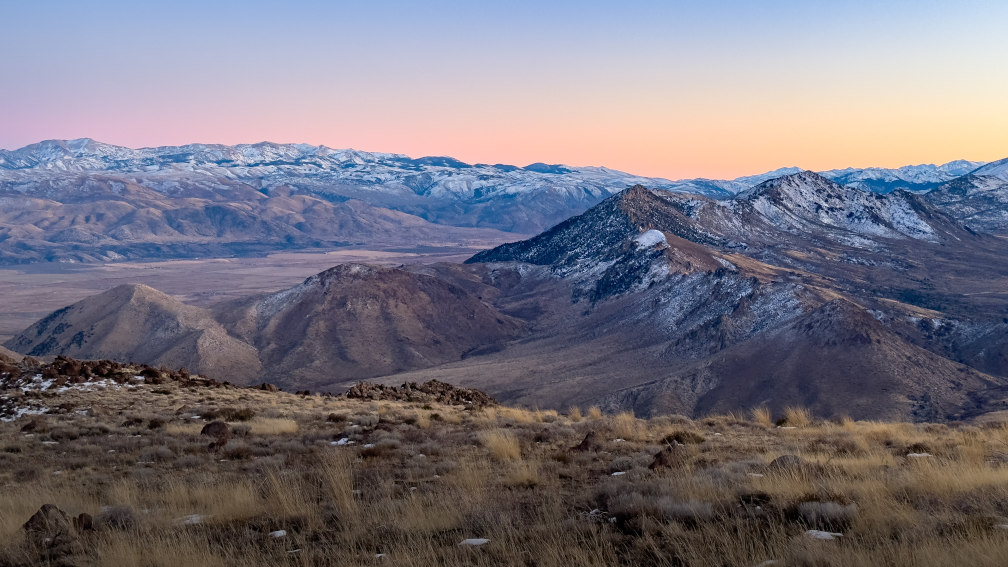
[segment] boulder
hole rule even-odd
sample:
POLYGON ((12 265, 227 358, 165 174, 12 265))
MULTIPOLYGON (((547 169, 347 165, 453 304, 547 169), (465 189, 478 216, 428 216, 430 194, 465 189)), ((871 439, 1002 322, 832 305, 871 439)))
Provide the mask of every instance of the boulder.
POLYGON ((23 526, 28 538, 34 542, 41 543, 53 540, 62 535, 74 535, 74 529, 70 519, 63 511, 53 504, 44 504, 23 526))

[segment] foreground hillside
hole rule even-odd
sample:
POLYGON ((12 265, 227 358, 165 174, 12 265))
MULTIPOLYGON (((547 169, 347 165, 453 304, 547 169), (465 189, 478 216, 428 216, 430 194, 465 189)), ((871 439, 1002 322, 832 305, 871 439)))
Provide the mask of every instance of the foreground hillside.
POLYGON ((1008 432, 1005 421, 947 425, 838 421, 814 422, 795 408, 781 415, 713 416, 695 420, 669 415, 643 420, 626 413, 531 411, 499 406, 481 395, 440 385, 389 388, 359 387, 348 397, 303 396, 260 389, 243 389, 156 369, 60 360, 53 365, 5 364, 0 373, 7 407, 0 429, 0 565, 260 565, 264 564, 403 565, 1001 565, 1008 552, 1008 432))

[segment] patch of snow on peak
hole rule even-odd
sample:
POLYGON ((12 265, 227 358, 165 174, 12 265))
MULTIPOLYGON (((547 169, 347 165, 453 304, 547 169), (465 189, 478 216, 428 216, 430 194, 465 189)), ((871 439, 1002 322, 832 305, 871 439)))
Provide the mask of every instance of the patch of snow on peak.
POLYGON ((667 240, 665 234, 658 230, 652 229, 644 232, 635 237, 634 240, 639 247, 646 248, 650 248, 659 245, 667 246, 667 240))

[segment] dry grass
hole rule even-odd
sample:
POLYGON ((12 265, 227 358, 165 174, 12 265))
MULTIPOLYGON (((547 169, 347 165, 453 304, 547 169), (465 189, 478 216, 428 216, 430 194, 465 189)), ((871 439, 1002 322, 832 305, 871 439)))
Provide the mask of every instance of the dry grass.
POLYGON ((484 432, 481 436, 482 443, 488 451, 490 456, 497 461, 507 461, 520 459, 521 455, 521 448, 518 440, 512 432, 500 429, 484 432))
POLYGON ((792 406, 785 409, 781 425, 791 426, 792 427, 809 427, 813 422, 811 415, 806 409, 792 406))
POLYGON ((287 435, 296 433, 298 430, 298 423, 292 419, 280 418, 257 418, 247 422, 252 434, 263 435, 287 435))
POLYGON ((0 565, 46 564, 155 565, 373 564, 378 553, 388 565, 756 565, 772 560, 782 565, 1002 565, 1008 548, 1008 500, 1008 430, 1000 424, 980 427, 852 422, 815 422, 798 409, 783 416, 794 429, 768 427, 770 413, 757 409, 750 417, 714 416, 695 421, 671 415, 642 421, 631 414, 567 413, 501 408, 474 411, 459 407, 356 401, 239 390, 178 389, 162 395, 66 393, 59 400, 93 408, 88 415, 71 411, 40 417, 41 429, 29 436, 19 431, 25 420, 0 426, 0 565), (21 526, 43 503, 53 503, 72 516, 84 511, 99 517, 110 507, 133 523, 125 531, 108 522, 80 536, 76 550, 68 557, 48 557, 27 542, 21 526), (252 408, 252 419, 234 425, 240 431, 232 449, 212 449, 198 431, 206 422, 179 408, 252 408), (649 469, 656 452, 672 445, 681 457, 669 468, 649 469), (817 541, 803 535, 810 528, 844 533, 841 542, 817 541), (571 450, 592 430, 599 446, 587 451, 571 450), (465 538, 488 537, 490 544, 472 549, 457 546, 465 538), (796 455, 803 464, 769 466, 780 455, 796 455), (143 426, 122 426, 134 415, 147 416, 143 426), (164 427, 147 429, 149 419, 164 419, 164 427))
POLYGON ((774 422, 770 410, 765 407, 759 407, 751 410, 751 419, 757 424, 764 427, 769 428, 774 426, 774 422))

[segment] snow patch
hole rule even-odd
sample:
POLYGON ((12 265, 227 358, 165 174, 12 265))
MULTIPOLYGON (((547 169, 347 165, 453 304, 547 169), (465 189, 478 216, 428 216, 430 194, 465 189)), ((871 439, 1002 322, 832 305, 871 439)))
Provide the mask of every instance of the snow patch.
POLYGON ((634 240, 637 245, 642 248, 650 248, 659 245, 667 246, 668 244, 665 234, 658 230, 652 229, 644 232, 636 236, 634 240))

